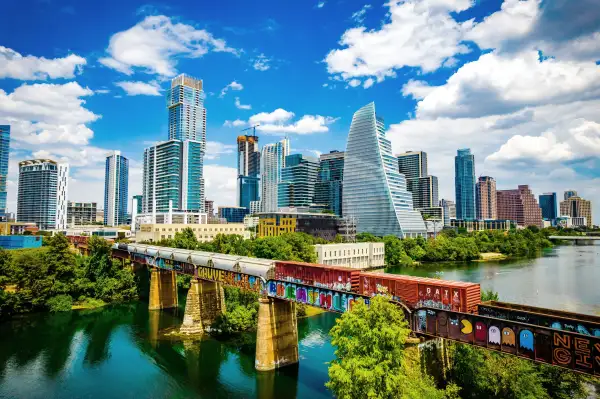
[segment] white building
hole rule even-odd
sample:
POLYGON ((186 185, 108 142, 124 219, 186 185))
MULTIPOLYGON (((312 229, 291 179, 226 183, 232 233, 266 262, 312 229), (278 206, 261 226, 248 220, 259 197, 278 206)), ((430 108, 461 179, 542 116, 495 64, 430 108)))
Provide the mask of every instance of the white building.
POLYGON ((69 167, 68 164, 59 164, 58 167, 57 198, 57 211, 56 228, 67 228, 68 203, 67 197, 68 195, 69 167))
POLYGON ((319 244, 314 246, 316 251, 319 264, 349 267, 351 268, 364 269, 378 267, 383 267, 385 264, 385 252, 384 243, 380 242, 367 242, 365 243, 324 244, 319 244))
POLYGON ((260 168, 261 204, 263 212, 276 212, 278 208, 278 184, 281 179, 281 173, 282 169, 285 165, 285 158, 290 152, 289 139, 284 139, 279 142, 274 144, 268 144, 264 146, 261 151, 260 168))
POLYGON ((174 238, 176 233, 181 232, 189 227, 200 242, 205 242, 212 241, 219 234, 230 235, 232 234, 239 235, 245 238, 250 238, 248 233, 245 230, 244 224, 240 223, 227 223, 225 224, 199 224, 195 225, 187 224, 142 224, 139 232, 136 233, 136 242, 147 241, 157 242, 166 239, 170 239, 174 238))
POLYGON ((125 224, 127 219, 128 189, 128 159, 121 155, 121 151, 112 151, 106 156, 105 173, 104 224, 108 226, 116 226, 125 224))

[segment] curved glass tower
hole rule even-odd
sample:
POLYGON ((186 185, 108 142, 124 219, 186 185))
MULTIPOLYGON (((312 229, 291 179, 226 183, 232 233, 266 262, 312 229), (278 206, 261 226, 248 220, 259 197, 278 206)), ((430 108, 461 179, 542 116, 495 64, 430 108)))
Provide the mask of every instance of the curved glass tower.
POLYGON ((343 177, 344 194, 343 199, 343 216, 355 218, 358 232, 367 232, 378 236, 393 235, 404 238, 409 237, 426 236, 426 228, 420 212, 413 209, 412 194, 407 191, 405 176, 399 173, 397 159, 392 155, 391 142, 385 138, 384 120, 376 115, 374 102, 359 109, 354 115, 349 134, 345 158, 343 177))

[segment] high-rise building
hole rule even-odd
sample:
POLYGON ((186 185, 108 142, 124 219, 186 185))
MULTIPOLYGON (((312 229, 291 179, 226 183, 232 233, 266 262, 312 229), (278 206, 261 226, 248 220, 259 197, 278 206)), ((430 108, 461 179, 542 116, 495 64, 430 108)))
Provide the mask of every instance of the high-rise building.
POLYGON ((183 74, 172 79, 171 83, 171 87, 167 94, 167 101, 169 117, 169 140, 177 140, 184 141, 188 140, 200 142, 202 145, 201 151, 204 152, 206 148, 206 110, 204 106, 205 95, 203 89, 203 81, 183 74))
POLYGON ((281 176, 281 180, 278 184, 278 208, 287 207, 306 207, 313 204, 319 164, 316 158, 304 156, 301 154, 293 154, 287 156, 285 160, 285 166, 282 170, 281 176))
POLYGON ((238 206, 250 209, 250 202, 259 200, 260 195, 259 186, 260 162, 260 154, 258 146, 258 137, 254 135, 245 135, 237 137, 238 151, 238 157, 237 166, 238 170, 237 193, 237 198, 238 206))
POLYGON ((468 148, 466 149, 459 149, 455 158, 455 183, 456 205, 456 213, 457 219, 468 220, 474 220, 476 215, 475 208, 475 165, 474 156, 468 148))
POLYGON ((390 141, 386 139, 383 119, 375 114, 375 103, 370 103, 354 113, 350 129, 345 156, 343 178, 344 193, 343 200, 343 215, 355 219, 358 232, 367 232, 378 236, 393 235, 400 237, 426 236, 426 228, 420 213, 413 209, 412 196, 407 190, 405 177, 399 173, 397 159, 392 154, 390 141))
POLYGON ((74 202, 68 201, 67 208, 67 223, 69 227, 78 226, 90 225, 96 223, 97 203, 95 202, 74 202))
POLYGON ((437 207, 438 205, 438 178, 435 176, 424 176, 415 178, 407 179, 407 190, 412 193, 413 205, 414 209, 437 207))
POLYGON ((541 210, 535 197, 528 185, 519 185, 517 189, 509 190, 497 190, 497 212, 499 220, 509 220, 515 222, 520 227, 533 226, 542 227, 542 215, 541 210))
POLYGON ((133 206, 136 206, 136 212, 137 214, 141 214, 143 211, 143 195, 134 195, 133 198, 133 206))
POLYGON ((568 216, 572 218, 586 218, 585 223, 587 227, 593 227, 592 210, 592 206, 591 201, 587 200, 575 195, 569 197, 564 201, 560 201, 560 216, 568 216))
POLYGON ((320 155, 318 175, 315 190, 314 204, 325 205, 327 209, 333 212, 338 216, 342 215, 343 176, 344 162, 344 152, 336 151, 332 151, 329 153, 320 155))
POLYGON ((445 199, 440 199, 439 204, 439 206, 443 208, 444 220, 444 226, 450 226, 450 222, 452 219, 456 219, 456 209, 454 201, 449 200, 445 199))
POLYGON ((249 214, 249 209, 245 207, 234 207, 231 206, 227 207, 218 207, 218 217, 225 219, 229 223, 243 223, 245 216, 249 214))
POLYGON ((128 159, 121 155, 120 151, 113 151, 107 155, 105 166, 105 178, 104 215, 104 224, 107 226, 116 226, 127 223, 128 187, 128 159))
POLYGON ((557 195, 554 191, 549 193, 545 193, 539 196, 539 204, 542 211, 542 218, 545 220, 550 220, 550 221, 554 220, 558 217, 557 212, 557 206, 558 202, 557 199, 557 195))
POLYGON ((284 166, 285 168, 285 158, 290 152, 289 140, 286 138, 277 143, 264 145, 261 151, 260 165, 261 197, 261 206, 263 212, 276 212, 278 209, 278 184, 281 180, 281 173, 284 166))
POLYGON ((405 178, 410 179, 422 177, 427 176, 427 153, 422 151, 410 151, 397 155, 398 163, 398 168, 400 173, 404 174, 405 178))
POLYGON ((497 219, 497 206, 496 183, 494 178, 487 176, 480 176, 476 185, 475 193, 476 195, 476 218, 479 220, 484 220, 489 219, 493 220, 497 219))
POLYGON ((568 190, 564 191, 564 200, 568 200, 569 198, 578 196, 578 194, 576 190, 568 190))
POLYGON ((17 208, 17 222, 34 222, 41 230, 62 229, 67 229, 67 203, 68 179, 68 164, 58 164, 54 160, 42 159, 23 161, 19 163, 19 178, 17 208))
POLYGON ((7 187, 6 189, 8 170, 9 162, 10 140, 10 125, 0 125, 0 220, 5 220, 7 212, 7 187))

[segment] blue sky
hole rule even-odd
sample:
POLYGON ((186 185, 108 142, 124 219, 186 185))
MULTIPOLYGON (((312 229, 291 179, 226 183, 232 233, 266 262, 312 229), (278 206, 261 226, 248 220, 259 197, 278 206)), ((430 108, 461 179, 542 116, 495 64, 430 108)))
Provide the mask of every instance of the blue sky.
POLYGON ((260 144, 271 143, 287 133, 294 151, 310 155, 344 149, 353 111, 373 100, 387 124, 395 152, 420 149, 428 152, 430 173, 440 177, 440 197, 454 198, 453 157, 457 148, 471 147, 476 157, 476 172, 496 177, 499 190, 529 183, 536 194, 573 188, 589 199, 597 200, 599 191, 600 110, 600 12, 594 0, 576 2, 527 0, 413 0, 371 3, 360 1, 253 1, 148 3, 143 1, 111 1, 3 0, 3 14, 11 16, 0 27, 0 123, 12 124, 12 149, 9 176, 9 208, 15 209, 17 161, 41 156, 69 162, 71 169, 70 199, 103 201, 103 159, 108 150, 121 150, 131 161, 130 195, 141 193, 141 159, 144 148, 167 137, 167 116, 164 94, 171 77, 182 72, 205 80, 208 150, 206 164, 207 197, 224 206, 235 202, 235 137, 253 121, 261 121, 260 144))

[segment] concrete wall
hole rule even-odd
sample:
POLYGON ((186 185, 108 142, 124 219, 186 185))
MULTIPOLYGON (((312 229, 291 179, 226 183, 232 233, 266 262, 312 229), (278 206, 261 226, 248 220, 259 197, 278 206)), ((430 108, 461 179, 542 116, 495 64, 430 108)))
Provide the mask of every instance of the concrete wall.
POLYGON ((384 243, 377 243, 356 243, 334 244, 325 244, 315 245, 315 250, 317 254, 317 263, 321 264, 330 265, 342 266, 361 269, 385 266, 385 252, 384 243))

